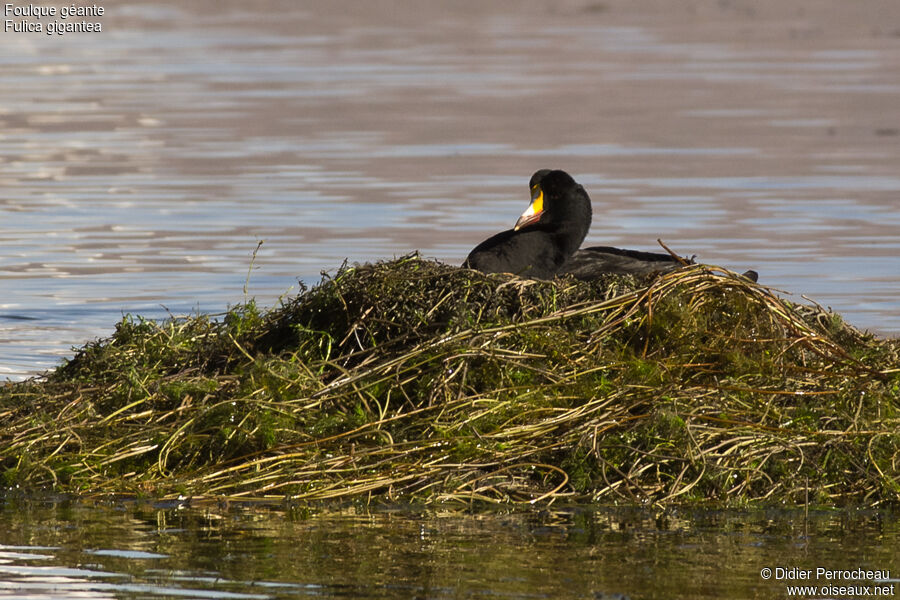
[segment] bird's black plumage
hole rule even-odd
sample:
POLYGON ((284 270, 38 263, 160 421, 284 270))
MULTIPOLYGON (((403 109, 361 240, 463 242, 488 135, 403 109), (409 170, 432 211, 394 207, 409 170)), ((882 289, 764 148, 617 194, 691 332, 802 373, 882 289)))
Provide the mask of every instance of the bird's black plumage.
MULTIPOLYGON (((543 169, 535 172, 529 183, 532 195, 532 203, 519 219, 514 229, 499 233, 484 241, 471 251, 463 266, 488 273, 507 272, 534 279, 549 279, 557 276, 568 275, 584 280, 595 279, 605 273, 645 275, 673 270, 685 264, 692 263, 693 259, 680 259, 669 254, 647 252, 600 246, 578 249, 588 232, 591 222, 591 201, 583 187, 564 171, 543 169)), ((755 282, 758 276, 754 270, 742 274, 755 282)))
POLYGON ((496 234, 475 247, 468 256, 462 266, 488 273, 506 272, 537 279, 550 279, 578 248, 586 236, 591 220, 591 203, 587 193, 565 171, 544 169, 537 172, 532 176, 530 183, 532 202, 518 221, 515 228, 496 234))
POLYGON ((557 270, 557 275, 570 275, 583 280, 595 279, 600 275, 606 273, 642 275, 672 270, 685 264, 669 254, 655 253, 623 249, 613 247, 597 246, 578 250, 557 270))

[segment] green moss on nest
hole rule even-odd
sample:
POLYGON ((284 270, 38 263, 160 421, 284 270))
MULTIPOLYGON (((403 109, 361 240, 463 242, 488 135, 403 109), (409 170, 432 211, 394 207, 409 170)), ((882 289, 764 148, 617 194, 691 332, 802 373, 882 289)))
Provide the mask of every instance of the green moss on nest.
POLYGON ((5 485, 95 494, 268 496, 293 499, 368 498, 469 502, 596 501, 749 503, 768 502, 878 505, 898 503, 900 343, 858 333, 833 314, 783 301, 765 288, 724 271, 698 264, 648 281, 610 275, 599 282, 529 281, 459 269, 411 256, 391 262, 344 268, 275 309, 263 313, 252 303, 232 309, 220 321, 201 316, 157 322, 125 317, 110 338, 84 347, 71 361, 41 379, 0 387, 0 461, 5 485))

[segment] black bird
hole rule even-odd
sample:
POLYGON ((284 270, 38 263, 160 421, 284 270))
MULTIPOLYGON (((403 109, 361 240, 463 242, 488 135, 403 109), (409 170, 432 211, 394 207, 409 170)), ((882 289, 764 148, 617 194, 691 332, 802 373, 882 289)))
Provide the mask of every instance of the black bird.
MULTIPOLYGON (((549 279, 558 275, 569 275, 584 280, 594 279, 605 273, 645 275, 673 270, 687 263, 693 263, 692 259, 679 259, 672 255, 600 246, 578 249, 590 228, 591 220, 591 201, 585 190, 563 171, 543 169, 534 173, 529 184, 533 201, 516 223, 514 229, 502 232, 484 241, 471 251, 463 266, 488 273, 507 272, 535 279, 549 279)), ((757 282, 758 274, 751 270, 742 275, 757 282)))
POLYGON ((591 202, 585 190, 563 171, 545 169, 535 172, 530 181, 531 203, 515 224, 514 228, 497 234, 481 243, 470 252, 463 266, 487 273, 506 272, 534 279, 549 279, 555 276, 562 265, 573 255, 585 238, 591 223, 591 202))

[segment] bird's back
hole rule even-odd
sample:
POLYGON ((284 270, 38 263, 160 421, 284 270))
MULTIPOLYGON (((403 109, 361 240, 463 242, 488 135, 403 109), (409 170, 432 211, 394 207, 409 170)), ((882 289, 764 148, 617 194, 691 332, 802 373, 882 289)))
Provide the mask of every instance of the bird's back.
POLYGON ((556 271, 565 261, 566 257, 553 242, 551 235, 541 230, 521 231, 508 230, 497 234, 479 244, 470 253, 463 266, 487 273, 511 273, 524 277, 543 279, 550 279, 555 275, 556 271))
POLYGON ((579 250, 572 255, 558 271, 559 275, 569 274, 579 279, 593 279, 604 273, 627 274, 641 275, 671 270, 681 266, 680 262, 670 255, 623 249, 611 247, 592 247, 579 250))

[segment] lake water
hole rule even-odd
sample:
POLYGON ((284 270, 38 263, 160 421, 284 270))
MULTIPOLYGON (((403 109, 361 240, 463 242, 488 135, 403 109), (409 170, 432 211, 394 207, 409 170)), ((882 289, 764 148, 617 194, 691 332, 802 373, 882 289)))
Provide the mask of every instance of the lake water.
POLYGON ((320 513, 295 509, 155 506, 131 503, 106 505, 0 502, 0 596, 30 600, 64 598, 226 598, 240 600, 292 598, 419 599, 493 598, 504 599, 592 599, 597 600, 763 598, 790 598, 788 586, 816 585, 818 593, 794 593, 800 598, 842 598, 856 595, 829 593, 822 586, 867 586, 870 598, 892 598, 900 589, 900 563, 896 551, 900 538, 900 524, 894 514, 873 512, 733 511, 672 511, 666 514, 647 509, 564 509, 516 515, 498 513, 479 515, 424 513, 407 510, 372 512, 356 509, 320 513), (764 569, 771 569, 771 578, 763 578, 764 569), (863 579, 847 579, 847 571, 863 579))
POLYGON ((457 265, 478 241, 511 225, 529 200, 527 181, 538 167, 563 167, 583 183, 593 199, 595 218, 587 243, 656 250, 658 237, 675 251, 739 271, 755 268, 763 283, 835 308, 853 324, 886 335, 900 335, 900 4, 893 0, 781 2, 522 1, 517 3, 455 2, 133 1, 106 4, 100 33, 2 33, 0 60, 0 378, 20 379, 55 365, 76 346, 109 333, 122 314, 218 312, 242 300, 253 250, 263 240, 249 278, 248 295, 270 307, 300 279, 310 284, 345 261, 389 259, 415 250, 457 265))

